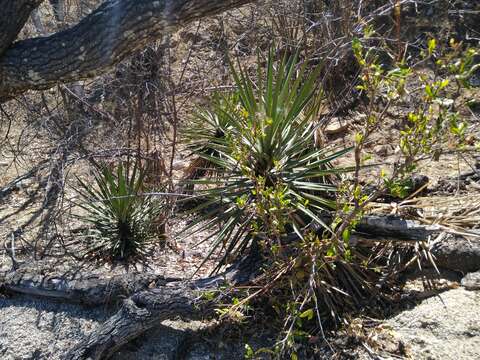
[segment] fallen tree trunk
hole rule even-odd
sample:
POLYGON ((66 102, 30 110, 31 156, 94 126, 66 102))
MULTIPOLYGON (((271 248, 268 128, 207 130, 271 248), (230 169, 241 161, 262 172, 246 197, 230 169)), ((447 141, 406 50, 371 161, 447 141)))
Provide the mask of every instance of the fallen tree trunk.
POLYGON ((114 303, 135 293, 150 288, 163 286, 170 282, 178 281, 180 279, 175 279, 165 278, 159 275, 142 273, 143 274, 134 273, 114 276, 110 278, 106 278, 99 275, 78 276, 74 277, 56 274, 44 274, 49 271, 37 263, 31 266, 22 266, 15 271, 4 274, 0 274, 0 287, 6 291, 41 297, 45 297, 49 298, 92 306, 104 305, 114 303))
MULTIPOLYGON (((21 293, 29 295, 53 298, 65 301, 80 303, 92 306, 109 304, 138 292, 152 288, 162 287, 168 284, 181 284, 180 279, 169 279, 156 274, 134 273, 114 276, 110 278, 106 278, 99 275, 92 275, 84 276, 80 274, 73 276, 59 274, 40 264, 35 264, 27 266, 22 266, 15 271, 0 275, 0 286, 7 291, 21 293)), ((406 220, 392 216, 365 216, 357 227, 359 236, 370 237, 374 242, 379 237, 387 237, 391 239, 411 241, 418 241, 427 240, 429 236, 437 235, 443 231, 440 226, 432 225, 422 225, 410 220, 406 220)), ((199 280, 191 284, 194 288, 201 288, 210 287, 219 281, 223 281, 222 276, 199 280)), ((250 278, 239 279, 239 272, 233 267, 223 275, 232 277, 235 273, 236 278, 235 282, 248 282, 250 278)), ((248 275, 248 270, 244 269, 242 273, 248 275)))
POLYGON ((401 240, 421 241, 425 241, 431 236, 437 235, 444 231, 442 227, 438 225, 427 225, 421 224, 412 220, 406 220, 396 216, 364 216, 356 228, 357 232, 368 234, 374 236, 381 236, 393 238, 401 240))
POLYGON ((211 315, 214 307, 223 296, 218 296, 214 299, 201 296, 204 291, 218 290, 220 285, 230 285, 246 284, 258 275, 262 260, 257 251, 241 260, 219 275, 192 281, 182 281, 149 274, 130 274, 104 279, 100 276, 73 278, 52 274, 41 265, 24 266, 13 272, 0 275, 0 287, 8 291, 91 305, 111 304, 123 300, 120 309, 99 328, 74 347, 65 355, 65 359, 105 359, 112 355, 122 346, 165 320, 180 317, 187 319, 197 319, 211 315))
POLYGON ((189 286, 193 289, 200 289, 213 288, 225 283, 237 284, 246 283, 254 279, 260 266, 261 258, 257 252, 242 259, 227 269, 224 273, 214 276, 193 281, 186 281, 182 279, 165 277, 161 275, 148 273, 129 273, 107 277, 103 274, 92 274, 84 275, 81 269, 70 270, 66 273, 60 273, 54 264, 40 262, 21 266, 9 272, 0 273, 0 289, 6 292, 23 294, 54 299, 91 306, 107 305, 113 304, 134 294, 148 289, 161 288, 165 286, 176 287, 182 287, 189 286))
POLYGON ((411 220, 405 220, 395 216, 365 216, 355 230, 358 231, 352 239, 354 243, 361 244, 364 242, 389 241, 433 241, 430 247, 430 251, 434 259, 436 266, 446 269, 466 273, 480 270, 480 230, 476 229, 470 229, 467 233, 453 232, 449 232, 439 225, 424 225, 411 220), (444 235, 436 241, 437 237, 442 234, 444 235))
POLYGON ((202 299, 199 291, 195 291, 185 284, 177 283, 172 285, 135 294, 124 302, 119 311, 111 317, 97 330, 92 333, 67 353, 64 359, 74 360, 89 359, 105 359, 112 355, 125 344, 143 334, 148 330, 158 325, 164 320, 179 317, 189 319, 208 315, 208 305, 213 304, 212 300, 202 299))
POLYGON ((94 360, 107 358, 115 353, 122 346, 165 320, 174 318, 195 319, 205 317, 210 315, 214 307, 223 296, 214 298, 201 296, 203 292, 218 288, 222 284, 238 285, 247 283, 257 276, 262 261, 257 253, 253 253, 230 268, 225 273, 210 278, 187 282, 171 282, 161 287, 136 293, 124 301, 119 311, 110 318, 97 330, 92 333, 68 352, 64 359, 73 360, 90 359, 94 360))

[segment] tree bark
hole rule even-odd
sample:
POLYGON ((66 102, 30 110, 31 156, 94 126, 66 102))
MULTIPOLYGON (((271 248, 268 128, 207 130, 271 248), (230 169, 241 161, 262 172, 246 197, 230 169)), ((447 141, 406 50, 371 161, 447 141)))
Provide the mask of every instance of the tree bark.
POLYGON ((357 232, 378 236, 383 236, 393 238, 400 240, 419 241, 425 241, 431 236, 437 235, 443 231, 442 227, 438 225, 424 225, 412 220, 407 220, 397 216, 369 216, 367 215, 362 218, 356 228, 357 232))
POLYGON ((202 299, 199 293, 184 285, 178 284, 174 287, 165 287, 137 293, 125 301, 119 311, 111 317, 95 331, 74 347, 65 355, 64 360, 92 360, 107 359, 117 351, 125 344, 143 334, 148 330, 158 325, 164 320, 175 318, 181 318, 185 319, 200 318, 207 315, 209 306, 213 304, 212 300, 202 299))
POLYGON ((98 275, 90 275, 86 276, 82 275, 70 276, 52 272, 46 267, 36 263, 26 266, 21 266, 15 271, 3 274, 0 273, 0 287, 7 292, 11 292, 59 300, 91 306, 109 305, 128 297, 137 292, 143 291, 151 287, 160 287, 165 285, 170 282, 178 282, 180 279, 170 279, 154 274, 140 274, 132 273, 114 276, 110 278, 98 275))
POLYGON ((31 13, 43 0, 0 0, 0 57, 15 40, 27 21, 31 13))
POLYGON ((220 285, 233 285, 246 284, 258 276, 263 260, 258 252, 252 252, 219 275, 191 281, 184 281, 177 279, 170 279, 151 274, 128 274, 107 279, 97 276, 69 278, 55 273, 55 267, 38 265, 25 265, 16 271, 0 275, 0 288, 10 291, 89 305, 100 305, 116 303, 123 299, 122 305, 119 310, 95 331, 90 334, 67 353, 65 359, 75 360, 86 359, 106 359, 127 343, 167 319, 181 318, 188 319, 199 319, 210 315, 219 298, 202 297, 202 293, 209 290, 218 290, 220 285))
POLYGON ((64 358, 68 360, 97 360, 109 358, 124 345, 133 339, 143 334, 148 330, 158 325, 164 320, 176 318, 195 319, 207 317, 218 303, 219 298, 202 297, 202 293, 210 289, 216 290, 221 285, 227 284, 232 285, 246 284, 259 275, 262 259, 256 251, 247 256, 220 275, 194 281, 168 283, 164 286, 136 293, 124 301, 119 311, 111 317, 99 328, 71 349, 64 358))
MULTIPOLYGON (((47 37, 28 39, 14 43, 0 58, 0 102, 7 100, 30 89, 46 89, 60 82, 69 82, 94 77, 106 71, 127 56, 167 33, 171 32, 192 21, 249 3, 256 0, 111 0, 107 0, 95 11, 86 17, 75 26, 47 37)), ((30 0, 35 3, 40 1, 30 0)))

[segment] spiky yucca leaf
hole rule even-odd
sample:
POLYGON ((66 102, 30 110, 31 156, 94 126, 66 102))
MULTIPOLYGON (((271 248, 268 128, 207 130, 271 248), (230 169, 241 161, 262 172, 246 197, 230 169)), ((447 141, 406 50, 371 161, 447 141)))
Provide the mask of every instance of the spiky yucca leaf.
POLYGON ((124 260, 144 257, 148 252, 150 246, 157 236, 153 231, 152 222, 160 215, 161 207, 151 197, 142 195, 145 172, 137 163, 130 172, 125 169, 123 165, 119 164, 115 171, 106 166, 102 166, 96 169, 93 184, 78 180, 80 186, 77 190, 83 201, 78 204, 81 208, 85 210, 85 214, 78 216, 81 220, 91 225, 91 228, 86 235, 88 246, 88 256, 109 260, 120 259, 124 260))
POLYGON ((216 229, 205 241, 213 239, 211 249, 207 255, 207 259, 219 248, 223 255, 217 269, 248 246, 252 239, 264 239, 267 243, 289 232, 295 232, 301 237, 303 229, 314 223, 329 230, 319 214, 322 210, 335 208, 334 194, 337 188, 332 179, 351 168, 334 168, 331 163, 351 149, 316 148, 314 141, 314 118, 316 107, 316 81, 320 67, 308 75, 305 66, 299 66, 295 56, 275 63, 270 53, 265 73, 259 68, 255 84, 241 67, 237 72, 231 65, 231 72, 237 87, 236 93, 214 102, 211 110, 200 112, 195 125, 187 131, 193 151, 215 170, 215 175, 190 182, 203 188, 197 192, 203 202, 190 212, 196 215, 186 231, 202 231, 206 229, 216 229))

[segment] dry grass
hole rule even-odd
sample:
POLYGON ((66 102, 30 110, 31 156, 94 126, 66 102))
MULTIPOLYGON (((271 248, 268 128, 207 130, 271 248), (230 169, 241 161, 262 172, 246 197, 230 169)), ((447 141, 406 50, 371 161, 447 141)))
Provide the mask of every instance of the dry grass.
POLYGON ((392 214, 399 215, 419 221, 421 223, 431 225, 440 225, 448 229, 461 232, 470 233, 470 230, 476 228, 480 222, 480 193, 471 193, 459 195, 434 195, 418 197, 391 204, 383 203, 372 203, 369 208, 370 211, 377 214, 392 214))

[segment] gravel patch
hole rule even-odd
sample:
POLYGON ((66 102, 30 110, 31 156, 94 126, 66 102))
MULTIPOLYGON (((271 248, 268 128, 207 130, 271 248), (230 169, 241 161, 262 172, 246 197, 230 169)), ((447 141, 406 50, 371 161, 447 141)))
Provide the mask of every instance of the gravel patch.
POLYGON ((92 331, 109 316, 102 308, 89 309, 74 305, 16 296, 14 299, 0 298, 0 360, 35 360, 46 359, 53 360, 60 359, 62 355, 84 336, 92 331))
POLYGON ((401 313, 388 321, 394 332, 396 338, 406 344, 413 359, 436 359, 440 360, 451 359, 457 360, 464 359, 480 359, 480 291, 468 291, 462 288, 457 288, 425 300, 413 309, 401 313))

